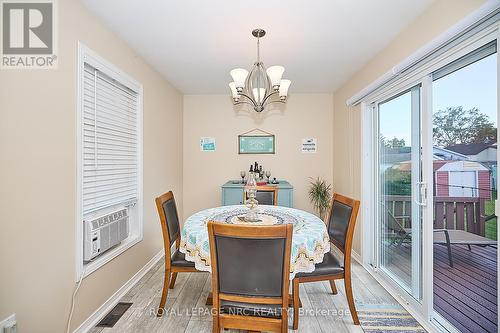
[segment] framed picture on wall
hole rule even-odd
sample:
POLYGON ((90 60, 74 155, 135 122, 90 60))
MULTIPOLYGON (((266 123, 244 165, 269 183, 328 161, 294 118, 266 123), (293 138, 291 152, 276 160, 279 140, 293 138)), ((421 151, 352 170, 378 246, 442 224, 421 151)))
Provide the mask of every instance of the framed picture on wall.
POLYGON ((200 138, 200 151, 207 152, 215 152, 216 150, 216 139, 213 137, 204 137, 200 138))
POLYGON ((275 154, 275 135, 269 133, 261 130, 257 130, 253 130, 238 136, 238 154, 275 154), (255 134, 256 131, 263 132, 260 134, 255 134))

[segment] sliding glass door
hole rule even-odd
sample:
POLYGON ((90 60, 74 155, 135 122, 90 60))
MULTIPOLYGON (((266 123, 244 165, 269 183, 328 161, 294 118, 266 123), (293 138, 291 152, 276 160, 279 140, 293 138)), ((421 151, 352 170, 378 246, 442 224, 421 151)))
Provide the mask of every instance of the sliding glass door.
POLYGON ((421 299, 420 291, 421 287, 421 202, 420 193, 421 175, 420 86, 416 86, 378 104, 378 159, 377 164, 378 186, 379 238, 380 268, 417 300, 421 299))
POLYGON ((500 153, 497 145, 498 131, 498 69, 497 41, 492 34, 457 49, 458 55, 452 52, 400 84, 395 84, 372 99, 365 110, 372 120, 370 149, 374 168, 368 172, 373 195, 368 211, 373 211, 373 238, 371 238, 373 253, 371 264, 377 268, 377 274, 393 288, 395 297, 407 304, 424 318, 428 318, 444 332, 468 332, 481 333, 498 332, 498 260, 496 203, 498 184, 497 160, 500 153))
POLYGON ((433 307, 436 318, 447 327, 452 326, 462 332, 486 333, 498 331, 497 294, 497 219, 494 208, 497 197, 497 131, 498 117, 497 103, 498 93, 496 40, 479 48, 433 73, 432 93, 433 105, 434 178, 434 232, 433 261, 433 307), (446 230, 452 243, 448 251, 444 231, 439 230, 446 230))

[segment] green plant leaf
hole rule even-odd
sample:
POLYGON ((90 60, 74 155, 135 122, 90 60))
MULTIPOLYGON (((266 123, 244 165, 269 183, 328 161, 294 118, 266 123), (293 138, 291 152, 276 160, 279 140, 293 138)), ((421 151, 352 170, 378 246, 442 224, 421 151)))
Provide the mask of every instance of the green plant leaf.
POLYGON ((311 178, 309 191, 308 192, 310 200, 314 208, 317 212, 319 216, 323 219, 326 212, 330 204, 331 198, 331 185, 321 178, 317 177, 316 179, 311 178))

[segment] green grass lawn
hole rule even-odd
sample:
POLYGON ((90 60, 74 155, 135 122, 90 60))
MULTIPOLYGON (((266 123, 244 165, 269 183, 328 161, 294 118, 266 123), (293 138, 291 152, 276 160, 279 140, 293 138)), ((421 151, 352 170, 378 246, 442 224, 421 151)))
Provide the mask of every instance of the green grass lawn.
MULTIPOLYGON (((497 218, 494 218, 494 219, 487 221, 485 227, 485 236, 488 238, 492 239, 497 240, 497 218)), ((494 202, 496 195, 495 191, 493 195, 495 197, 491 200, 485 202, 485 215, 488 216, 494 214, 494 202)))

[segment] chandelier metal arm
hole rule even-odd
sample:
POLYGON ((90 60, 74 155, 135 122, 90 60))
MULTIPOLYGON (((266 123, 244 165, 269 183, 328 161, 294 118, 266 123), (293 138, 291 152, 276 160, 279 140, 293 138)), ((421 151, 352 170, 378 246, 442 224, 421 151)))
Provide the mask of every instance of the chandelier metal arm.
POLYGON ((269 98, 274 95, 278 93, 278 91, 274 91, 272 92, 266 96, 265 97, 263 101, 262 100, 262 105, 264 105, 269 98))
POLYGON ((246 104, 253 106, 253 104, 249 102, 243 101, 238 101, 240 102, 236 102, 232 103, 235 105, 246 104))
POLYGON ((245 86, 247 90, 251 93, 251 89, 252 83, 251 85, 251 80, 256 69, 258 65, 258 62, 256 62, 252 67, 252 68, 249 73, 245 81, 245 86))
POLYGON ((275 101, 271 101, 267 104, 278 103, 286 104, 286 101, 280 100, 273 100, 275 101))
POLYGON ((247 98, 251 103, 247 103, 253 105, 254 107, 257 106, 257 105, 253 99, 249 96, 244 93, 239 93, 239 97, 240 96, 247 98))

